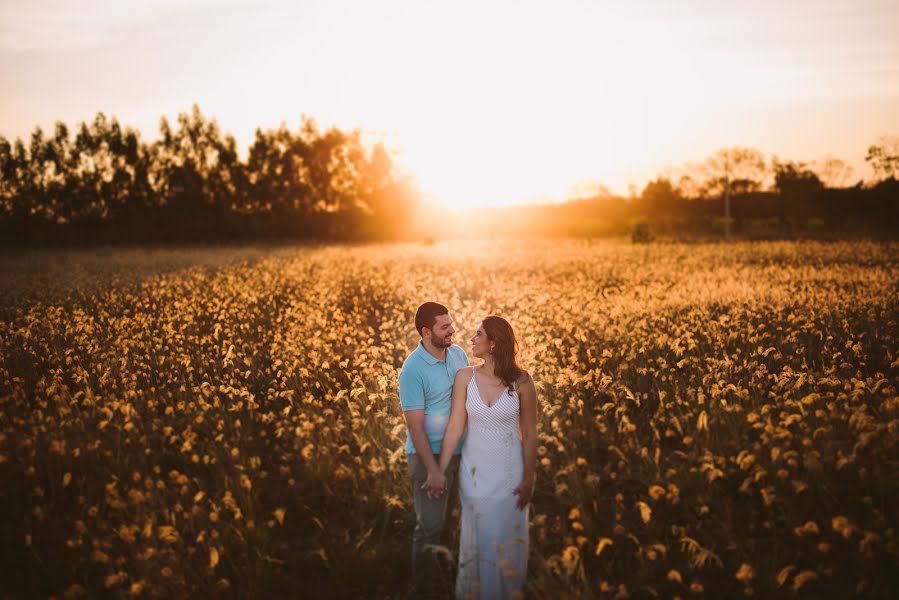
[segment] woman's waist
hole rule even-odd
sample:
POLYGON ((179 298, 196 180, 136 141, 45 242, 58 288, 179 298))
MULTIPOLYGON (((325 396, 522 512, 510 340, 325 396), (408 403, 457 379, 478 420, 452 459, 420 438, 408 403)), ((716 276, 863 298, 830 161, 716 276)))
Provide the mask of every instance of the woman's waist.
POLYGON ((474 435, 477 436, 497 436, 505 438, 508 437, 519 438, 519 433, 517 427, 509 427, 482 425, 473 425, 469 424, 466 431, 466 436, 474 435))
POLYGON ((485 429, 470 429, 466 431, 463 448, 483 450, 485 452, 498 451, 506 449, 515 449, 520 448, 522 444, 517 431, 505 431, 485 429))

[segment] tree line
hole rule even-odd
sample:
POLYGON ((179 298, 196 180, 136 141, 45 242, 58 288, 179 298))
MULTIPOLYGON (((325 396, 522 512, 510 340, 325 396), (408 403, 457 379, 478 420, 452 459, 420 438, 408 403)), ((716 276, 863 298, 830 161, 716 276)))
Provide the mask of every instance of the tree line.
MULTIPOLYGON (((59 244, 85 242, 200 241, 278 237, 330 240, 369 240, 426 237, 453 232, 441 216, 425 209, 413 180, 399 171, 382 143, 366 148, 359 130, 320 129, 312 119, 303 116, 298 129, 257 130, 245 161, 238 156, 235 139, 194 105, 190 112, 179 114, 174 126, 162 117, 157 142, 144 142, 138 132, 101 113, 90 123, 80 123, 74 132, 58 121, 51 136, 36 127, 27 146, 20 138, 11 143, 0 135, 0 237, 8 244, 59 244)), ((532 233, 590 235, 625 233, 636 222, 648 223, 655 231, 718 231, 724 218, 724 201, 729 205, 732 230, 739 234, 764 223, 775 235, 815 229, 834 231, 899 230, 899 136, 884 136, 868 148, 867 160, 877 181, 851 183, 851 169, 835 158, 815 165, 771 158, 752 148, 724 148, 700 163, 664 173, 626 198, 601 188, 590 197, 555 205, 493 210, 479 219, 483 235, 532 233)))
POLYGON ((725 234, 725 202, 730 202, 730 232, 742 238, 769 238, 807 236, 869 235, 895 237, 899 227, 899 136, 884 136, 869 147, 867 159, 875 175, 875 181, 852 180, 852 169, 842 161, 832 158, 816 164, 769 158, 754 148, 733 147, 721 149, 703 161, 669 169, 639 190, 633 188, 627 196, 615 194, 600 185, 574 199, 559 204, 472 209, 452 223, 441 223, 439 229, 424 223, 419 226, 434 236, 519 238, 532 235, 597 237, 631 235, 636 239, 647 239, 659 234, 669 237, 719 237, 725 234))
POLYGON ((285 126, 269 131, 257 130, 245 161, 239 157, 234 137, 221 131, 215 119, 207 119, 196 104, 189 113, 179 114, 174 125, 161 118, 159 139, 151 144, 142 140, 139 132, 99 113, 91 123, 81 123, 73 133, 65 123, 57 122, 51 136, 36 127, 27 146, 20 138, 12 143, 0 136, 0 234, 8 243, 49 243, 138 241, 201 241, 268 236, 331 239, 372 239, 397 237, 403 226, 405 217, 419 202, 419 194, 410 178, 399 173, 383 144, 364 147, 359 130, 320 129, 312 119, 303 116, 299 129, 292 131, 285 126))
POLYGON ((679 173, 660 177, 648 183, 632 204, 632 212, 664 226, 673 223, 675 227, 709 221, 724 215, 723 201, 729 203, 731 223, 735 232, 744 231, 748 223, 766 221, 780 234, 815 228, 829 232, 894 229, 899 227, 899 137, 884 136, 868 149, 867 159, 877 180, 867 183, 862 180, 850 183, 852 170, 840 160, 829 158, 818 165, 766 157, 757 149, 736 147, 722 149, 699 165, 689 165, 679 173))

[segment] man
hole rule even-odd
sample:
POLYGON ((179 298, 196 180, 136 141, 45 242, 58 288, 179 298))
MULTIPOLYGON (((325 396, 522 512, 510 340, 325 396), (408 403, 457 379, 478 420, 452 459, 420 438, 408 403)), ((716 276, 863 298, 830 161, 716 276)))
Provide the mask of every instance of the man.
POLYGON ((452 385, 457 371, 469 364, 464 350, 453 342, 454 329, 453 320, 445 306, 431 301, 421 305, 416 312, 415 325, 421 339, 419 346, 405 359, 399 378, 400 399, 407 427, 406 451, 414 501, 416 523, 413 535, 412 562, 412 591, 417 596, 423 594, 426 588, 443 594, 451 589, 451 575, 445 562, 429 546, 442 546, 449 493, 442 493, 452 485, 458 471, 461 448, 460 444, 446 473, 440 472, 437 461, 450 413, 452 385))

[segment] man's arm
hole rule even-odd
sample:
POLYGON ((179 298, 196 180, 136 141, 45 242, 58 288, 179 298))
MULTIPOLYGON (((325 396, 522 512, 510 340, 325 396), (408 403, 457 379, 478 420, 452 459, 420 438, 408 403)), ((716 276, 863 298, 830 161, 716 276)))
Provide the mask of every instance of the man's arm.
POLYGON ((441 490, 446 487, 446 479, 438 464, 431 448, 430 442, 424 429, 424 410, 411 410, 403 412, 411 440, 417 454, 427 469, 428 477, 421 489, 427 489, 429 497, 435 497, 441 495, 431 490, 441 490))
POLYGON ((404 369, 400 372, 399 383, 400 400, 407 428, 415 451, 427 469, 428 477, 421 489, 427 489, 429 497, 440 495, 432 493, 432 489, 443 489, 446 484, 445 478, 439 469, 424 427, 424 387, 420 378, 415 374, 413 369, 404 369))

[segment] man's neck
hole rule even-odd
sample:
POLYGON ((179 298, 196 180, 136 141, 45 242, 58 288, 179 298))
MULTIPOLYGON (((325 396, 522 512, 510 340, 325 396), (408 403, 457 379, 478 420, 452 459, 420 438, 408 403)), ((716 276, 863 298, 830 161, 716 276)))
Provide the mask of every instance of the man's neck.
POLYGON ((422 340, 422 343, 427 352, 438 360, 445 361, 446 355, 446 347, 437 347, 428 340, 422 340))

